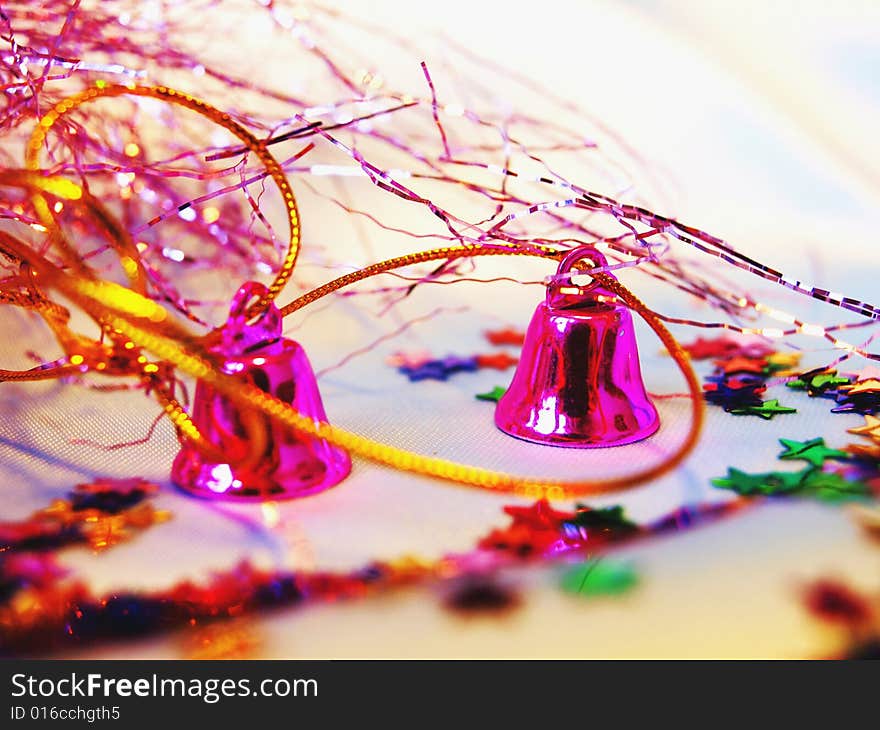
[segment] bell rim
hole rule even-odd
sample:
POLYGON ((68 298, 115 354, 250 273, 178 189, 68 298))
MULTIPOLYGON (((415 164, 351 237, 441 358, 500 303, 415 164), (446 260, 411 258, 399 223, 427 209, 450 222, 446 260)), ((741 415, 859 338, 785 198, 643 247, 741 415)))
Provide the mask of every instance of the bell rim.
POLYGON ((496 421, 495 424, 497 429, 509 436, 525 442, 543 446, 574 449, 596 449, 613 448, 628 445, 646 440, 658 432, 662 422, 656 410, 652 422, 628 435, 612 442, 594 442, 586 441, 582 435, 561 436, 556 434, 546 435, 529 430, 518 432, 503 426, 496 421))
MULTIPOLYGON (((296 491, 279 485, 281 491, 275 492, 264 491, 259 494, 242 494, 237 490, 231 489, 220 492, 216 492, 207 487, 190 483, 180 472, 184 467, 178 464, 190 455, 184 446, 178 453, 172 465, 170 483, 177 489, 188 495, 209 501, 248 502, 285 501, 306 498, 334 488, 343 482, 350 476, 353 466, 350 455, 344 450, 337 447, 332 447, 337 468, 326 472, 324 479, 300 490, 296 491)), ((199 467, 220 466, 220 462, 202 462, 199 467)))

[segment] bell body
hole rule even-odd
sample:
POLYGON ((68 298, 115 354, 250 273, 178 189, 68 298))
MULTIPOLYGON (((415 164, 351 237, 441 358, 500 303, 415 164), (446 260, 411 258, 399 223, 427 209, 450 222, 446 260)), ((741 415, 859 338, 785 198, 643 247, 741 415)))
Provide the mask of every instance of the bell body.
MULTIPOLYGON (((612 293, 594 284, 585 291, 550 285, 546 301, 538 305, 528 328, 520 360, 510 386, 496 406, 495 423, 501 430, 520 439, 553 446, 587 448, 621 445, 644 439, 659 428, 659 416, 646 391, 642 380, 631 312, 612 293)), ((593 251, 589 258, 600 256, 593 251)))
MULTIPOLYGON (((202 435, 213 445, 229 456, 229 462, 211 460, 189 442, 184 441, 172 467, 172 479, 180 487, 197 496, 219 499, 244 500, 274 500, 306 496, 334 486, 348 475, 352 465, 348 453, 324 440, 299 433, 253 411, 244 415, 236 405, 210 385, 200 380, 195 393, 191 418, 202 435), (249 440, 250 433, 257 442, 249 440)), ((273 304, 261 322, 249 324, 242 319, 246 301, 240 304, 241 322, 231 316, 214 351, 224 359, 224 371, 260 388, 318 422, 327 420, 315 376, 304 350, 297 342, 281 337, 279 316, 273 304)), ((247 288, 247 294, 260 293, 251 285, 245 285, 239 295, 247 288)))

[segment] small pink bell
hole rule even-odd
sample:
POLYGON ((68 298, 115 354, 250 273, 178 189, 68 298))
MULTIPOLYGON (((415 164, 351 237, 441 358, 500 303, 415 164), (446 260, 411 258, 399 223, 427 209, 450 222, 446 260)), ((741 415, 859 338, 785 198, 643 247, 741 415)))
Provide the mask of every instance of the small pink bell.
MULTIPOLYGON (((520 439, 555 446, 587 448, 621 445, 647 438, 659 428, 659 417, 647 394, 642 380, 631 312, 613 294, 594 281, 585 287, 555 282, 548 286, 546 301, 539 304, 530 322, 520 360, 510 386, 497 405, 494 422, 503 431, 520 439)), ((557 275, 569 274, 576 262, 586 259, 598 266, 607 266, 606 258, 589 246, 574 250, 560 262, 557 275)))
MULTIPOLYGON (((323 440, 296 432, 254 412, 252 418, 262 419, 266 441, 265 446, 255 459, 247 439, 248 433, 238 408, 210 385, 199 381, 195 392, 192 419, 204 437, 230 457, 229 464, 210 461, 190 443, 185 441, 172 466, 172 480, 180 487, 198 496, 219 499, 252 500, 274 500, 305 496, 334 486, 350 474, 351 462, 347 452, 323 440)), ((224 359, 223 371, 237 376, 282 400, 316 421, 327 421, 314 373, 302 347, 294 341, 282 337, 282 318, 272 303, 256 322, 247 322, 245 313, 250 301, 267 293, 263 285, 250 281, 242 286, 233 299, 229 319, 219 332, 219 342, 211 350, 224 359)))

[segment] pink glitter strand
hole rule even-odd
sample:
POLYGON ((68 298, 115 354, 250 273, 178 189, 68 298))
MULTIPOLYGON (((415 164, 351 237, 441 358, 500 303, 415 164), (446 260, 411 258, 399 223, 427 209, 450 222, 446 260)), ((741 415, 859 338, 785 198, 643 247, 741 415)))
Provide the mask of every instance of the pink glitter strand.
MULTIPOLYGON (((361 217, 389 235, 455 241, 465 245, 529 248, 534 242, 566 248, 599 241, 610 259, 603 271, 633 268, 708 304, 734 321, 705 323, 692 318, 664 317, 667 321, 689 326, 726 329, 776 339, 809 334, 845 351, 837 363, 854 355, 880 360, 867 350, 872 334, 859 347, 839 340, 834 332, 876 324, 880 316, 877 306, 797 280, 740 252, 720 238, 634 203, 591 191, 556 173, 549 155, 561 153, 605 177, 628 170, 607 162, 609 147, 643 172, 650 173, 626 141, 565 99, 555 98, 544 86, 503 69, 446 40, 454 62, 422 61, 423 44, 318 3, 269 2, 251 7, 251 14, 265 13, 275 27, 263 43, 275 43, 287 61, 319 69, 296 95, 274 89, 270 80, 242 78, 231 61, 219 66, 190 51, 184 39, 194 31, 185 18, 200 17, 204 34, 221 19, 216 1, 161 2, 150 17, 136 1, 51 0, 38 4, 16 0, 3 4, 0 62, 0 128, 5 135, 0 164, 17 167, 20 145, 37 115, 61 98, 106 78, 161 83, 185 74, 187 90, 204 96, 256 130, 273 146, 307 140, 307 147, 283 157, 285 170, 351 215, 361 217), (723 280, 734 269, 867 319, 860 322, 817 325, 764 305, 757 296, 723 280), (324 190, 323 179, 343 180, 351 176, 365 177, 376 189, 421 207, 442 223, 445 234, 403 226, 380 207, 363 210, 324 190), (374 67, 374 60, 349 39, 359 32, 422 72, 423 86, 411 92, 395 90, 374 67), (543 118, 515 110, 497 114, 493 81, 508 81, 542 99, 543 118), (438 102, 446 77, 473 97, 487 100, 480 108, 438 102), (676 242, 729 266, 722 269, 677 257, 676 242), (560 122, 562 112, 589 121, 596 133, 588 138, 560 122), (460 212, 482 202, 491 208, 475 220, 460 212), (787 327, 748 326, 763 316, 782 320, 787 327), (466 63, 480 69, 480 81, 461 71, 466 63), (339 152, 352 164, 339 165, 339 152)), ((193 271, 226 272, 241 279, 248 272, 270 272, 281 256, 260 186, 266 174, 249 166, 241 148, 207 138, 202 129, 183 126, 169 111, 119 99, 112 115, 108 104, 83 109, 49 140, 50 170, 83 180, 118 213, 142 252, 152 295, 200 323, 208 318, 194 309, 210 304, 185 294, 193 271), (158 123, 171 132, 153 140, 141 128, 158 123), (211 163, 237 158, 233 165, 218 167, 211 163), (174 240, 192 242, 179 249, 174 240)), ((14 190, 0 193, 0 217, 28 227, 37 224, 27 201, 14 190)), ((445 264, 400 287, 401 299, 422 284, 462 280, 463 260, 445 264)), ((82 255, 97 263, 105 249, 88 228, 78 231, 82 255)), ((310 243, 309 256, 333 255, 310 243)))

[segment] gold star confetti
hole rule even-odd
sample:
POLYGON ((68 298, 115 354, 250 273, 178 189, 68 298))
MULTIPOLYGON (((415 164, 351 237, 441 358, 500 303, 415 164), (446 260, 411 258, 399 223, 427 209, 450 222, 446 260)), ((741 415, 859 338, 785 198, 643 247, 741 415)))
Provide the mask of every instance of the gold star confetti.
POLYGON ((840 388, 841 391, 847 393, 847 395, 853 395, 861 393, 873 393, 880 392, 880 380, 872 378, 871 379, 859 381, 849 386, 844 386, 840 388))
POLYGON ((865 425, 854 428, 848 429, 848 433, 859 435, 869 438, 880 443, 880 418, 870 415, 865 415, 865 425))
POLYGON ((794 352, 776 352, 771 354, 766 358, 768 369, 770 369, 775 376, 784 377, 797 374, 797 367, 802 357, 802 353, 794 352))

